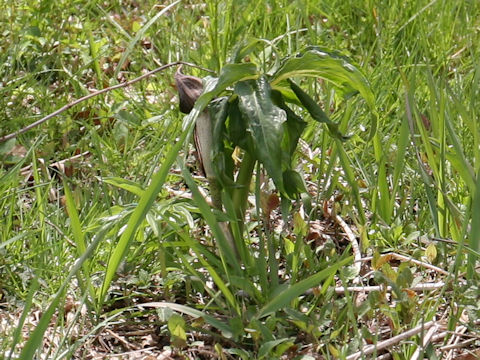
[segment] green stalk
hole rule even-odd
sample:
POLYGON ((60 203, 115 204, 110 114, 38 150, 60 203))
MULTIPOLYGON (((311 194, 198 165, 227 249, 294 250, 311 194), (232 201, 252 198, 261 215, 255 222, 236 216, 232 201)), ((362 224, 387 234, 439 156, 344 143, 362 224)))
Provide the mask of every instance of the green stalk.
MULTIPOLYGON (((268 276, 269 278, 269 273, 266 260, 267 256, 264 235, 262 232, 259 232, 259 248, 258 265, 256 268, 259 276, 262 292, 266 298, 270 298, 270 292, 271 288, 269 284, 268 276)), ((256 208, 261 210, 260 199, 260 192, 261 194, 260 185, 261 187, 259 176, 257 176, 256 181, 255 187, 256 201, 256 208)), ((258 163, 257 168, 257 173, 260 174, 260 166, 258 163)))
MULTIPOLYGON (((204 110, 196 119, 194 134, 194 140, 199 164, 203 171, 208 182, 212 201, 213 207, 220 211, 223 211, 223 204, 221 194, 221 187, 214 169, 212 159, 213 141, 213 124, 208 110, 204 110)), ((175 74, 175 80, 179 94, 180 106, 180 110, 184 113, 190 113, 196 101, 203 91, 203 85, 202 80, 196 77, 185 75, 181 73, 181 66, 175 74)), ((219 221, 219 225, 233 253, 238 254, 233 235, 228 223, 219 221)))
POLYGON ((237 219, 238 224, 241 231, 243 230, 243 225, 244 219, 247 203, 250 185, 256 160, 252 155, 245 151, 242 161, 240 169, 238 175, 236 183, 236 187, 233 191, 232 198, 234 207, 236 211, 237 219))
POLYGON ((212 157, 213 137, 212 122, 208 112, 206 110, 198 116, 195 127, 194 139, 197 150, 197 154, 199 158, 205 174, 205 176, 208 181, 213 207, 219 210, 222 210, 221 188, 217 178, 217 176, 213 168, 212 157))

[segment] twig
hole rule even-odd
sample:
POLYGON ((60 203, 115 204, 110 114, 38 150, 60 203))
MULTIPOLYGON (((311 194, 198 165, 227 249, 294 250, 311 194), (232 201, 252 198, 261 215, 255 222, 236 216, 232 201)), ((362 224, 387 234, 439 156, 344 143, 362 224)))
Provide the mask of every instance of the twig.
MULTIPOLYGON (((176 190, 168 186, 165 186, 165 188, 169 194, 170 194, 175 197, 183 199, 187 199, 192 200, 193 196, 190 192, 181 190, 176 190)), ((199 186, 198 188, 200 192, 206 201, 210 206, 213 206, 213 203, 211 197, 207 195, 206 191, 201 187, 199 186)))
POLYGON ((385 353, 387 354, 383 354, 379 356, 377 356, 377 360, 388 360, 392 358, 392 355, 389 353, 385 353))
POLYGON ((78 99, 66 105, 42 118, 27 126, 13 133, 0 137, 0 143, 1 143, 16 137, 19 135, 24 133, 58 115, 78 104, 96 96, 100 95, 113 90, 126 87, 140 81, 153 75, 157 73, 173 66, 181 65, 185 65, 197 68, 204 70, 205 69, 194 64, 182 61, 177 61, 172 63, 166 64, 144 74, 136 78, 113 86, 96 91, 78 99))
POLYGON ((446 275, 450 275, 450 273, 449 272, 438 267, 425 262, 420 261, 410 257, 402 255, 393 252, 389 252, 391 253, 383 254, 382 257, 386 256, 390 256, 396 259, 401 261, 410 262, 423 267, 437 272, 446 275))
MULTIPOLYGON (((455 331, 450 331, 446 330, 441 333, 437 334, 433 337, 433 342, 438 342, 443 339, 449 335, 453 335, 461 337, 468 337, 476 339, 474 340, 479 340, 480 338, 479 336, 471 335, 472 334, 459 333, 455 331)), ((446 348, 447 348, 451 346, 451 344, 447 345, 443 346, 446 348)), ((444 347, 440 348, 441 349, 444 347)))
POLYGON ((451 240, 451 239, 435 237, 432 237, 431 240, 434 241, 448 243, 446 244, 458 245, 458 242, 451 240))
MULTIPOLYGON (((385 287, 381 285, 379 286, 363 286, 341 287, 336 287, 334 291, 338 294, 342 294, 346 291, 353 292, 364 292, 381 291, 385 290, 389 292, 392 291, 392 287, 390 286, 385 287)), ((445 286, 445 283, 441 282, 437 283, 431 283, 417 284, 416 286, 408 288, 407 289, 412 291, 419 292, 431 290, 436 290, 445 286)))
POLYGON ((50 164, 49 167, 60 167, 66 163, 72 161, 76 160, 80 158, 85 157, 91 154, 90 151, 85 151, 85 152, 78 154, 75 155, 65 159, 60 160, 56 162, 50 164))
MULTIPOLYGON (((146 347, 148 348, 144 348, 136 350, 126 352, 115 354, 105 354, 104 356, 108 358, 112 357, 121 358, 132 358, 128 356, 130 355, 134 355, 143 353, 149 351, 157 349, 156 347, 146 347)), ((174 358, 168 357, 168 359, 172 359, 174 358)))
MULTIPOLYGON (((386 287, 382 285, 376 286, 365 286, 335 287, 335 292, 338 294, 343 294, 347 291, 356 293, 361 292, 366 292, 364 293, 376 291, 384 292, 383 291, 391 292, 393 287, 389 286, 386 287)), ((405 289, 408 290, 417 292, 430 291, 436 290, 444 287, 446 283, 442 282, 436 283, 420 283, 415 286, 411 287, 405 289)), ((305 292, 305 294, 309 295, 313 294, 314 290, 310 289, 305 292)))
MULTIPOLYGON (((77 160, 80 158, 88 156, 91 154, 89 151, 85 151, 85 152, 72 156, 68 158, 64 159, 48 164, 46 167, 51 168, 57 167, 59 170, 66 163, 72 161, 72 162, 77 160)), ((20 174, 22 174, 22 176, 26 176, 31 171, 32 167, 32 165, 31 164, 24 167, 20 170, 20 174)))
POLYGON ((118 341, 122 343, 127 349, 136 351, 141 350, 138 345, 134 344, 133 344, 129 342, 121 336, 117 334, 111 330, 110 329, 106 329, 106 332, 109 334, 118 341))
MULTIPOLYGON (((341 226, 345 233, 348 239, 352 245, 352 249, 354 256, 354 261, 355 259, 354 265, 356 269, 358 274, 360 274, 361 266, 361 254, 358 243, 356 237, 351 229, 343 219, 339 215, 335 215, 334 220, 341 226)), ((360 282, 360 278, 357 276, 353 281, 354 284, 358 284, 360 282)))
POLYGON ((431 328, 438 323, 435 321, 430 321, 420 325, 412 329, 391 338, 380 342, 376 344, 364 346, 362 350, 350 355, 345 359, 350 360, 355 360, 359 358, 364 355, 369 355, 373 353, 387 348, 399 343, 403 340, 407 339, 420 333, 431 328))
POLYGON ((453 351, 459 349, 465 348, 472 343, 478 340, 479 337, 475 336, 473 338, 466 340, 462 342, 458 342, 458 337, 470 337, 473 335, 467 334, 459 333, 448 331, 444 331, 444 332, 434 335, 432 340, 433 344, 442 340, 449 335, 453 334, 457 336, 451 338, 448 345, 443 346, 437 349, 441 352, 449 351, 447 355, 443 357, 447 360, 456 358, 453 351))
POLYGON ((44 219, 45 223, 49 225, 55 229, 60 235, 64 237, 64 238, 71 246, 76 248, 77 247, 76 243, 69 238, 57 225, 51 222, 47 219, 44 219))
POLYGON ((188 349, 187 352, 192 354, 197 353, 205 355, 207 355, 211 358, 219 358, 218 354, 208 349, 194 348, 190 348, 192 349, 188 349))
POLYGON ((446 351, 454 349, 459 349, 464 348, 478 340, 477 338, 472 338, 465 341, 449 345, 446 345, 439 348, 439 351, 446 351))
MULTIPOLYGON (((462 324, 459 324, 455 329, 454 336, 451 337, 449 341, 449 345, 456 345, 459 343, 461 339, 464 335, 467 330, 466 326, 462 324)), ((456 353, 455 349, 450 349, 446 357, 448 359, 454 359, 455 353, 456 353)), ((462 314, 462 316, 465 315, 465 310, 462 314)))
POLYGON ((432 338, 439 328, 439 326, 436 322, 427 332, 425 336, 422 340, 422 346, 418 346, 414 353, 410 359, 411 360, 418 360, 419 357, 423 349, 431 342, 432 338))

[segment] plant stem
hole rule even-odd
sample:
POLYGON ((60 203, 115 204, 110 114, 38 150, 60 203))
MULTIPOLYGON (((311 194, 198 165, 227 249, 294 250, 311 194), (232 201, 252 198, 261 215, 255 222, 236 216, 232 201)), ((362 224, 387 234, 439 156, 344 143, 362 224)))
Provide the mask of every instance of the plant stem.
POLYGON ((237 187, 234 189, 232 197, 234 206, 236 211, 237 219, 239 226, 240 230, 243 230, 245 212, 246 210, 249 191, 251 181, 256 160, 252 155, 245 151, 242 161, 241 165, 236 182, 237 187))

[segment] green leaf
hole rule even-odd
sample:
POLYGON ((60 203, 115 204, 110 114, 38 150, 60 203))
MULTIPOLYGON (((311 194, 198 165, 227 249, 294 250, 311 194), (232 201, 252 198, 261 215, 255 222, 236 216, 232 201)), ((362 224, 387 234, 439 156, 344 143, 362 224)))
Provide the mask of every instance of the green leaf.
POLYGON ((229 107, 229 112, 228 117, 229 119, 227 129, 228 139, 232 144, 233 146, 237 146, 253 154, 254 152, 254 145, 251 133, 247 132, 247 121, 242 114, 239 108, 239 102, 237 97, 231 103, 229 107))
MULTIPOLYGON (((276 90, 272 90, 271 94, 272 96, 272 100, 276 106, 284 110, 287 116, 286 125, 286 130, 284 133, 283 146, 288 152, 289 156, 292 156, 298 144, 298 141, 305 128, 307 123, 291 109, 287 106, 284 100, 283 96, 281 92, 276 90)), ((290 162, 290 158, 288 159, 290 162)))
POLYGON ((378 116, 375 110, 375 98, 371 90, 369 82, 359 69, 355 66, 345 57, 321 47, 310 47, 302 54, 296 57, 287 59, 281 68, 273 74, 271 84, 273 88, 278 88, 284 93, 283 85, 287 79, 299 76, 318 77, 329 81, 334 84, 338 91, 346 97, 359 92, 373 112, 372 117, 372 124, 369 139, 372 139, 377 130, 378 116))
POLYGON ((138 196, 142 196, 144 193, 144 189, 138 184, 130 180, 125 179, 117 177, 105 177, 107 178, 102 178, 101 180, 106 183, 117 187, 128 191, 138 196))
POLYGON ((233 331, 230 326, 214 317, 196 309, 187 306, 174 303, 162 302, 151 302, 138 305, 138 307, 163 308, 169 308, 173 310, 181 313, 186 314, 195 318, 202 318, 209 324, 218 330, 221 331, 224 336, 232 335, 234 331, 233 331))
POLYGON ((284 141, 286 148, 291 156, 297 148, 298 142, 307 124, 305 121, 298 116, 287 106, 282 109, 287 113, 286 129, 285 134, 284 141))
POLYGON ((284 338, 282 339, 274 340, 263 343, 259 349, 258 356, 259 359, 262 359, 269 355, 270 355, 271 351, 278 345, 285 342, 290 341, 290 342, 295 338, 284 338))
POLYGON ((330 120, 328 116, 312 98, 297 85, 293 81, 289 80, 288 81, 292 89, 302 104, 312 117, 315 120, 321 123, 325 123, 327 126, 331 135, 336 138, 343 141, 347 139, 348 137, 343 136, 340 132, 337 124, 330 120))
POLYGON ((168 323, 168 328, 172 336, 177 337, 183 340, 186 340, 186 332, 185 330, 186 322, 180 315, 174 314, 169 318, 168 323))
POLYGON ((0 143, 0 155, 5 155, 11 152, 16 144, 16 138, 13 138, 3 143, 0 143))
MULTIPOLYGON (((66 201, 66 207, 68 215, 70 219, 70 224, 75 243, 77 246, 77 252, 80 257, 87 251, 87 245, 79 216, 72 193, 65 179, 63 183, 66 201)), ((80 272, 77 275, 78 283, 83 292, 86 287, 92 300, 95 300, 95 289, 90 281, 90 263, 88 258, 83 265, 83 277, 80 272)))
POLYGON ((293 232, 298 236, 305 237, 308 233, 309 227, 307 223, 304 220, 299 212, 295 212, 293 215, 293 226, 294 224, 293 232))
POLYGON ((253 358, 253 356, 245 350, 237 348, 230 348, 232 349, 227 349, 226 352, 232 355, 237 355, 240 359, 244 360, 248 360, 253 358))
POLYGON ((398 275, 396 280, 396 284, 401 288, 407 288, 411 286, 414 279, 412 272, 408 263, 403 262, 399 267, 398 271, 398 275))
POLYGON ((279 293, 262 308, 257 315, 256 318, 261 318, 269 314, 281 309, 309 289, 319 285, 323 280, 334 274, 343 266, 352 261, 352 257, 350 256, 309 277, 287 288, 279 293))
POLYGON ((118 146, 121 146, 126 145, 129 133, 129 130, 125 123, 124 123, 120 121, 116 122, 113 128, 112 135, 118 146))
POLYGON ((239 98, 239 108, 244 118, 247 122, 247 130, 253 138, 255 157, 262 162, 278 189, 284 193, 282 171, 282 159, 281 144, 283 136, 283 125, 286 120, 286 112, 273 104, 270 93, 271 89, 264 75, 258 79, 239 82, 235 85, 235 92, 239 98))
POLYGON ((245 40, 241 41, 233 50, 231 58, 231 62, 236 63, 240 63, 244 57, 253 52, 262 48, 267 44, 265 40, 254 38, 253 39, 245 40))
POLYGON ((6 173, 1 176, 0 180, 0 184, 5 184, 15 178, 20 170, 25 161, 30 158, 31 155, 34 154, 39 144, 43 141, 45 137, 43 136, 41 137, 37 137, 32 145, 30 145, 27 153, 6 173))
POLYGON ((252 63, 242 63, 240 64, 228 64, 223 67, 218 78, 208 77, 204 79, 204 93, 197 99, 195 108, 205 108, 213 98, 218 97, 224 90, 238 82, 244 80, 257 78, 258 74, 256 65, 252 63))
POLYGON ((343 94, 347 95, 358 91, 366 101, 370 108, 374 109, 375 100, 368 81, 358 68, 353 65, 348 59, 336 53, 320 47, 312 47, 299 56, 288 59, 278 71, 273 76, 272 86, 274 86, 283 80, 298 76, 320 77, 333 83, 343 94))
POLYGON ((296 198, 298 194, 302 193, 307 192, 306 186, 303 178, 298 172, 294 170, 289 169, 283 172, 283 176, 284 186, 286 195, 291 199, 296 198))
POLYGON ((234 167, 233 160, 231 156, 231 150, 225 148, 226 128, 226 122, 230 105, 227 97, 223 97, 210 103, 209 108, 210 117, 212 122, 213 132, 212 157, 212 163, 214 171, 215 171, 219 181, 224 186, 233 184, 233 171, 234 167))
POLYGON ((354 196, 355 201, 359 214, 360 218, 360 222, 362 225, 366 223, 366 218, 364 208, 361 200, 359 187, 355 176, 355 172, 352 166, 352 162, 349 157, 342 144, 339 140, 335 140, 336 142, 336 148, 338 152, 339 159, 345 174, 345 177, 351 188, 354 196))

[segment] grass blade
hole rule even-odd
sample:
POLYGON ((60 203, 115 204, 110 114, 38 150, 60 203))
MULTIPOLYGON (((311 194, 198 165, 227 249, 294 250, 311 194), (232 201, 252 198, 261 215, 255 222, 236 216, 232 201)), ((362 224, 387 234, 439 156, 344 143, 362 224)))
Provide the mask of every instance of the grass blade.
POLYGON ((130 192, 140 197, 144 194, 144 190, 142 186, 135 182, 130 180, 117 177, 105 177, 107 178, 103 178, 100 180, 108 184, 112 185, 130 192))
POLYGON ((279 293, 260 310, 256 316, 257 320, 269 314, 277 311, 284 307, 293 300, 309 289, 315 287, 322 281, 338 271, 342 267, 352 261, 353 257, 350 256, 307 278, 295 284, 290 286, 285 290, 279 293))
MULTIPOLYGON (((111 282, 118 268, 135 236, 137 230, 140 225, 153 204, 157 196, 164 184, 170 168, 182 147, 189 131, 187 130, 182 135, 178 142, 173 146, 167 155, 159 171, 153 177, 150 185, 140 199, 139 203, 128 221, 127 226, 122 234, 118 243, 115 247, 109 259, 103 284, 101 288, 99 296, 100 302, 102 302, 107 292, 111 282)), ((193 123, 190 123, 190 131, 192 126, 193 123)))
POLYGON ((91 244, 87 248, 81 257, 77 259, 64 281, 56 293, 50 304, 43 314, 35 329, 30 335, 19 357, 20 359, 25 360, 33 359, 37 350, 41 345, 44 334, 47 329, 50 325, 51 320, 60 301, 63 297, 65 291, 70 284, 73 276, 76 275, 83 265, 91 256, 98 245, 103 240, 105 233, 100 231, 95 237, 91 244))
POLYGON ((23 326, 25 322, 27 316, 31 308, 33 300, 33 297, 39 286, 39 281, 35 276, 32 280, 27 297, 24 303, 24 307, 23 311, 16 328, 13 335, 13 339, 10 352, 8 358, 10 360, 14 352, 16 344, 20 341, 21 334, 23 326))
POLYGON ((195 318, 202 318, 209 324, 215 328, 221 331, 224 335, 233 334, 232 329, 226 324, 218 320, 212 316, 204 313, 196 309, 186 306, 174 303, 164 302, 148 302, 136 306, 140 308, 146 307, 155 308, 169 308, 175 311, 191 316, 195 318))
POLYGON ((467 278, 473 279, 476 274, 475 266, 478 258, 479 260, 478 253, 480 250, 480 190, 480 175, 477 175, 476 190, 473 199, 471 214, 472 214, 471 226, 469 242, 469 247, 475 252, 469 252, 467 260, 467 278))
POLYGON ((342 165, 343 171, 344 169, 346 179, 351 187, 357 207, 357 210, 360 217, 361 223, 363 226, 367 220, 365 214, 360 195, 359 187, 355 177, 354 171, 352 168, 350 159, 347 154, 345 150, 341 141, 335 138, 336 148, 338 151, 340 161, 342 165))
MULTIPOLYGON (((70 189, 65 179, 63 183, 65 192, 66 204, 66 208, 70 219, 70 223, 74 239, 77 246, 77 253, 79 257, 86 252, 87 247, 84 234, 76 207, 74 199, 70 189)), ((83 277, 81 272, 77 272, 77 278, 83 293, 87 287, 90 298, 86 302, 87 306, 91 309, 91 301, 95 302, 95 291, 90 280, 90 263, 88 259, 86 259, 82 267, 83 271, 83 277)))
POLYGON ((133 39, 129 43, 118 63, 113 76, 114 80, 118 78, 118 75, 127 59, 131 56, 131 53, 137 42, 143 37, 145 33, 158 19, 160 17, 169 11, 173 7, 178 4, 182 0, 177 0, 163 9, 146 23, 137 33, 133 39))
POLYGON ((86 245, 84 236, 78 213, 75 204, 72 193, 66 181, 62 184, 64 185, 64 189, 66 200, 66 206, 67 212, 70 218, 70 222, 74 239, 77 246, 77 252, 80 257, 86 250, 86 245))

